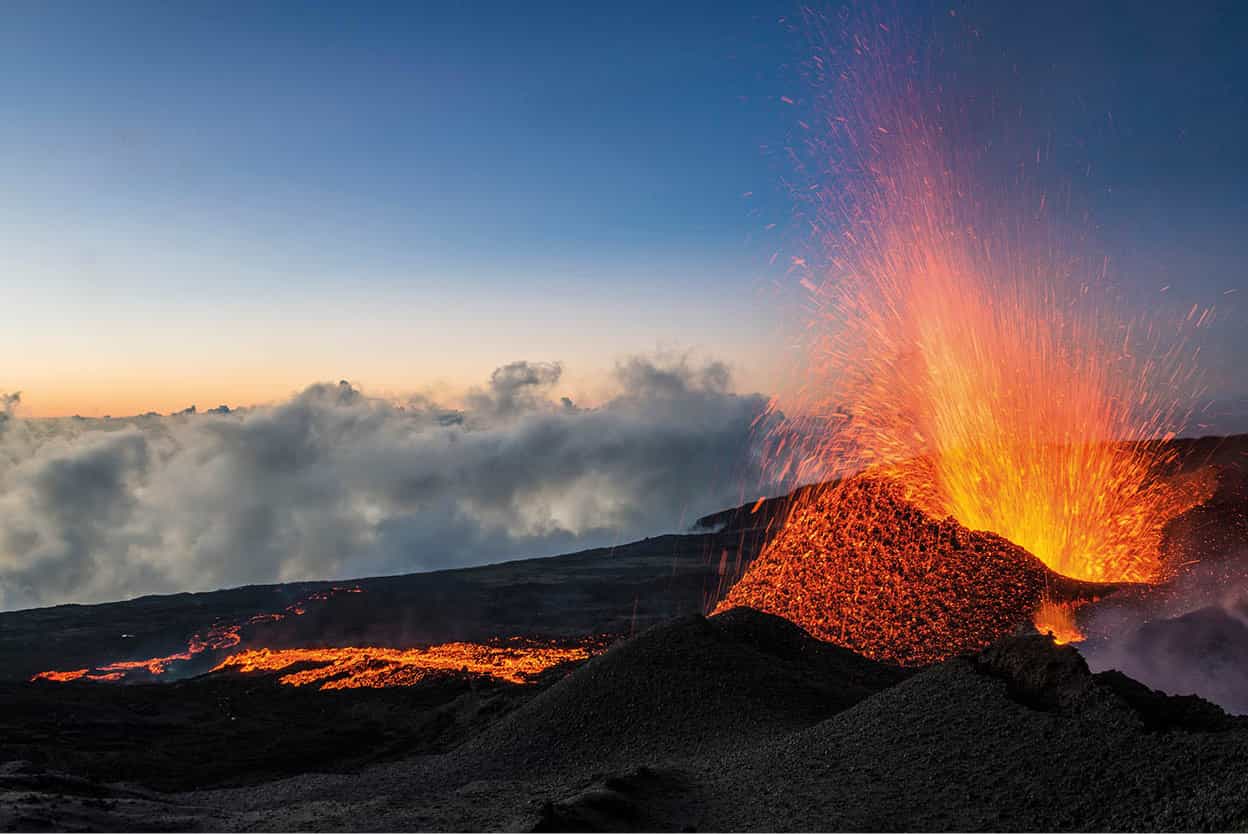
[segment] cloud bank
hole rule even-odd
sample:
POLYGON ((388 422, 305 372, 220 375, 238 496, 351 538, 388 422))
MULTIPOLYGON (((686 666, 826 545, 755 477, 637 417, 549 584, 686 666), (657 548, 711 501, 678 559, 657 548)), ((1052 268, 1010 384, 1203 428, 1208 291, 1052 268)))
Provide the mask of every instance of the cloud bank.
POLYGON ((23 420, 16 416, 17 395, 0 400, 0 610, 245 584, 437 569, 598 546, 685 528, 698 515, 741 502, 743 486, 758 488, 758 460, 751 452, 752 423, 766 405, 762 396, 733 394, 725 366, 635 358, 616 366, 614 397, 598 408, 584 409, 553 393, 562 373, 559 364, 519 362, 496 369, 487 385, 468 394, 463 409, 449 409, 421 397, 402 403, 371 397, 347 383, 313 385, 281 405, 230 412, 218 410, 116 420, 23 420))

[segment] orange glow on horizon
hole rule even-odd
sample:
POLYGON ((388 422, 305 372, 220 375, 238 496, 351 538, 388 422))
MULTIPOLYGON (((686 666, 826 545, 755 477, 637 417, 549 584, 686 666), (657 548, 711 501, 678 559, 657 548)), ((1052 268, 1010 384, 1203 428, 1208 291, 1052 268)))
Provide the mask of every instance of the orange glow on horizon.
MULTIPOLYGON (((447 369, 439 368, 426 379, 414 374, 398 381, 367 374, 306 374, 290 373, 222 378, 211 374, 135 378, 101 373, 90 377, 68 375, 9 378, 0 389, 0 393, 19 391, 23 394, 17 416, 30 419, 130 417, 151 413, 172 415, 194 404, 199 412, 224 404, 233 409, 280 405, 314 384, 347 380, 368 395, 401 403, 416 394, 430 398, 446 408, 463 408, 469 392, 487 385, 491 372, 506 361, 479 363, 452 376, 447 369)), ((580 407, 598 408, 616 394, 611 379, 614 362, 564 365, 563 377, 550 393, 555 401, 566 395, 580 407)), ((774 358, 762 356, 732 363, 734 390, 743 394, 759 392, 771 395, 776 376, 770 365, 774 358)))

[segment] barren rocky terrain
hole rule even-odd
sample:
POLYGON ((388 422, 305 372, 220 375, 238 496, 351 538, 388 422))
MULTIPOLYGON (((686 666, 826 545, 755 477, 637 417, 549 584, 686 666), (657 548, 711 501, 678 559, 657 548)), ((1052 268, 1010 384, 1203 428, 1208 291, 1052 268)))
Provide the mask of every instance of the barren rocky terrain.
POLYGON ((981 655, 958 658, 916 672, 880 664, 814 639, 780 618, 742 608, 708 619, 693 615, 653 627, 552 681, 486 688, 453 677, 416 687, 366 692, 324 693, 280 688, 271 680, 201 679, 168 686, 66 687, 54 714, 35 719, 39 704, 5 720, 6 739, 20 726, 26 734, 0 772, 0 822, 10 830, 94 829, 289 830, 765 830, 1238 830, 1248 823, 1248 722, 1194 697, 1167 697, 1116 673, 1091 674, 1077 652, 1038 635, 1007 638, 981 655), (54 742, 66 750, 59 758, 38 755, 54 742))
MULTIPOLYGON (((709 516, 693 534, 659 537, 610 549, 457 571, 357 580, 361 592, 331 596, 297 617, 251 625, 242 634, 245 645, 405 645, 517 635, 551 638, 601 634, 603 650, 587 661, 556 666, 524 685, 449 670, 405 687, 329 691, 280 685, 276 675, 211 672, 213 652, 179 666, 167 682, 123 684, 29 682, 34 672, 177 652, 198 629, 284 607, 335 582, 269 586, 0 614, 0 829, 9 830, 1138 830, 1241 830, 1248 826, 1248 720, 1174 687, 1167 696, 1117 671, 1092 672, 1078 650, 1021 629, 987 649, 916 669, 890 666, 816 639, 785 619, 744 608, 704 617, 758 551, 782 510, 780 501, 709 516)), ((1233 609, 1155 617, 1122 644, 1168 668, 1203 669, 1219 699, 1238 697, 1234 638, 1244 627, 1233 609)), ((1236 553, 1245 549, 1243 442, 1200 450, 1225 469, 1216 498, 1172 525, 1169 546, 1180 552, 1236 553)), ((1114 616, 1132 617, 1157 602, 1124 592, 1101 603, 1114 616)))

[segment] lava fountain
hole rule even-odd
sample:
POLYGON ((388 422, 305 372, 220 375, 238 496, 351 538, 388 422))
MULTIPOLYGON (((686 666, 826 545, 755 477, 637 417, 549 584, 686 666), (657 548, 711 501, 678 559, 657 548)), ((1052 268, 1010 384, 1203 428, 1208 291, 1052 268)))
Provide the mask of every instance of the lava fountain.
MULTIPOLYGON (((1031 554, 1056 576, 1096 583, 1157 582, 1167 575, 1160 545, 1167 522, 1210 496, 1214 481, 1206 473, 1179 477, 1169 441, 1197 387, 1187 347, 1188 334, 1209 315, 1194 309, 1177 330, 1124 315, 1107 289, 1106 262, 1066 255, 1054 202, 1028 185, 1028 164, 1042 162, 1043 152, 1032 149, 1001 166, 1008 152, 960 128, 972 118, 949 86, 932 79, 931 53, 880 21, 829 22, 812 18, 814 124, 808 149, 823 179, 808 191, 817 256, 799 260, 810 299, 800 390, 784 405, 778 472, 799 481, 850 471, 892 486, 889 494, 933 520, 950 517, 966 530, 993 533, 1031 554)), ((844 491, 852 479, 806 493, 756 566, 810 558, 844 508, 824 491, 844 491)), ((748 573, 724 603, 767 607, 763 582, 748 573)), ((975 638, 940 641, 918 655, 929 659, 986 640, 996 633, 962 629, 975 638)), ((869 548, 841 541, 838 556, 871 574, 869 548)), ((822 583, 852 581, 807 575, 816 596, 822 583)), ((907 654, 894 647, 865 653, 894 658, 907 654)), ((1077 635, 1072 616, 1062 620, 1063 637, 1077 635)), ((866 636, 841 641, 861 650, 866 636)), ((938 600, 926 599, 915 606, 932 611, 938 600)))

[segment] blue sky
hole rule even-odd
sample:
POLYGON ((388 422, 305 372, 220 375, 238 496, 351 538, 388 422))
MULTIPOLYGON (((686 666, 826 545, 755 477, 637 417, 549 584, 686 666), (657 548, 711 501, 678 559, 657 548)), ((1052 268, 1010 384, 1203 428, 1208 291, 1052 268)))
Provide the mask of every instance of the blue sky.
MULTIPOLYGON (((787 277, 769 258, 800 247, 801 230, 791 227, 784 152, 801 109, 803 36, 781 21, 797 6, 768 3, 13 3, 6 5, 0 33, 0 259, 5 307, 23 313, 0 337, 8 365, 0 389, 24 389, 32 413, 101 413, 271 400, 317 379, 347 377, 382 391, 468 385, 511 359, 563 360, 572 394, 593 397, 595 381, 617 356, 661 348, 727 358, 744 388, 766 390, 782 345, 775 332, 783 306, 769 287, 787 277)), ((958 23, 978 26, 985 46, 963 73, 971 86, 1027 102, 1027 129, 1053 139, 1119 273, 1143 290, 1172 283, 1167 303, 1218 303, 1230 322, 1248 258, 1248 68, 1239 56, 1248 21, 1240 3, 1063 3, 1017 4, 957 3, 958 23)), ((1225 325, 1207 352, 1224 393, 1238 393, 1235 360, 1248 345, 1239 328, 1225 325)), ((925 3, 902 9, 917 19, 950 5, 925 3)))

